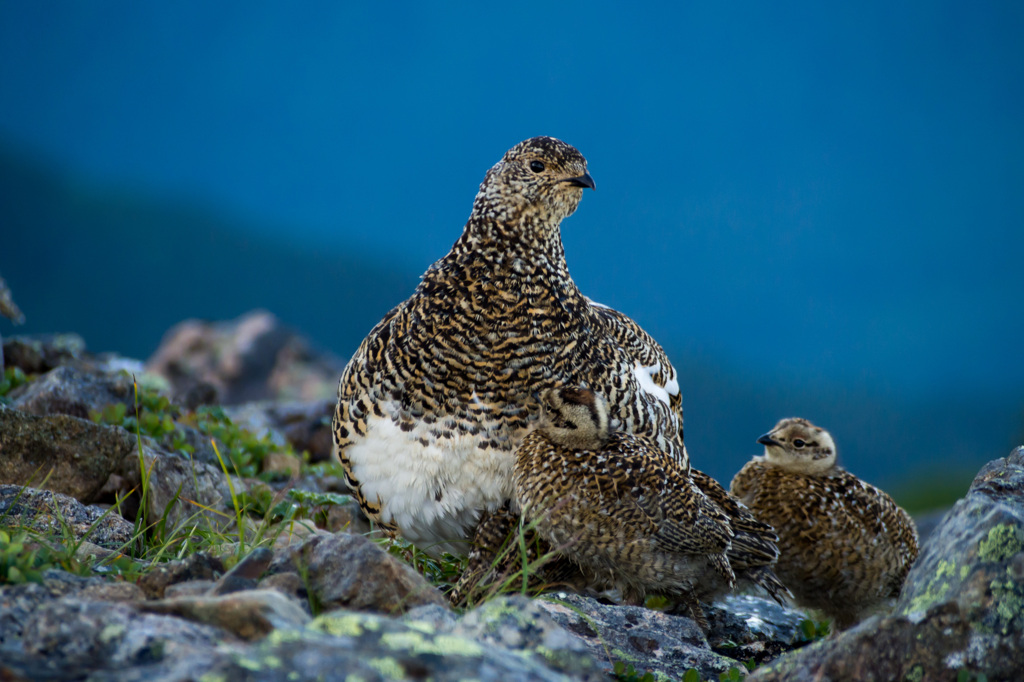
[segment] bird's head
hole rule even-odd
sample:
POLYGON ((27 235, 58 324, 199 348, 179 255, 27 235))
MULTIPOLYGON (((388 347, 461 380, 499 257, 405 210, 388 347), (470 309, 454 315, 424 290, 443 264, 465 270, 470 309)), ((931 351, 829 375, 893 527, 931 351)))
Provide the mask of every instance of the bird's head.
POLYGON ((802 418, 787 418, 779 421, 771 431, 761 436, 757 442, 765 446, 765 461, 770 465, 802 473, 822 473, 833 467, 836 462, 836 448, 831 435, 825 430, 802 418))
POLYGON ((474 210, 499 220, 535 221, 541 224, 556 226, 575 211, 581 199, 584 188, 595 189, 595 183, 587 171, 587 160, 572 146, 555 138, 542 136, 528 139, 512 147, 498 163, 489 170, 480 188, 474 210))
POLYGON ((562 387, 545 391, 540 395, 541 413, 538 429, 553 442, 573 449, 600 450, 608 440, 609 432, 608 404, 604 397, 587 388, 576 388, 562 387))

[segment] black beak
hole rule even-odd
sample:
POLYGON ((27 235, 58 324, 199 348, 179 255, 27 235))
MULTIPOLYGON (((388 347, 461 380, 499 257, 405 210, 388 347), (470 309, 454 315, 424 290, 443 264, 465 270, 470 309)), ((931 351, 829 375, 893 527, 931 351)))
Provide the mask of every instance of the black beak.
POLYGON ((567 179, 566 181, 575 186, 577 186, 596 190, 595 182, 589 173, 585 173, 581 176, 575 177, 567 179))
POLYGON ((770 433, 765 434, 758 438, 757 443, 767 446, 776 446, 780 445, 777 441, 773 439, 770 433))

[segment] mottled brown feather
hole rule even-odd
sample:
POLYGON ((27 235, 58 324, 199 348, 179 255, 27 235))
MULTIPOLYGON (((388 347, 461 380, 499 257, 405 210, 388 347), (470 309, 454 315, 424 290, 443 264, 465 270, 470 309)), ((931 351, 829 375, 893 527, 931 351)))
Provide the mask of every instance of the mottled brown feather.
POLYGON ((540 428, 527 436, 517 453, 514 477, 517 495, 524 513, 544 539, 579 566, 593 589, 616 589, 626 602, 641 603, 647 593, 665 593, 683 598, 700 620, 697 598, 711 599, 734 586, 733 555, 742 568, 768 568, 747 573, 763 578, 770 592, 780 587, 769 569, 775 557, 772 530, 757 521, 708 476, 685 468, 646 437, 613 430, 599 448, 584 450, 566 445, 543 417, 540 428))
MULTIPOLYGON (((745 503, 760 521, 770 524, 777 532, 780 557, 774 569, 801 605, 822 610, 842 630, 896 598, 918 552, 917 530, 910 516, 883 491, 863 481, 835 464, 834 446, 829 435, 824 448, 831 451, 813 466, 827 468, 811 473, 773 464, 767 456, 757 457, 738 472, 731 483, 731 492, 745 503)), ((772 432, 761 437, 767 448, 783 448, 796 463, 798 450, 792 445, 795 438, 809 444, 822 430, 803 420, 783 420, 772 432)), ((813 459, 814 451, 799 455, 813 459)), ((816 446, 806 445, 800 449, 809 451, 816 446)))

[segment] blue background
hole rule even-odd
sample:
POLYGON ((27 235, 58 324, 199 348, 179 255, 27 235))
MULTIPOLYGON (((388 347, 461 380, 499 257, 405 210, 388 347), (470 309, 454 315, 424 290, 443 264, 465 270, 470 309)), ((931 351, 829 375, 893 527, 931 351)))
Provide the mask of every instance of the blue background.
POLYGON ((875 482, 897 486, 931 475, 969 472, 1024 440, 1024 10, 1020 3, 857 3, 845 8, 812 3, 598 3, 430 4, 255 3, 19 2, 0 2, 0 269, 29 319, 22 331, 79 331, 91 348, 147 357, 168 327, 186 316, 225 318, 265 306, 328 349, 346 358, 377 319, 412 290, 419 274, 458 237, 483 173, 515 142, 540 133, 560 137, 583 151, 598 186, 562 226, 570 270, 585 294, 632 315, 666 347, 682 375, 688 442, 695 464, 726 480, 758 447, 753 441, 780 417, 801 414, 833 431, 847 467, 875 482))

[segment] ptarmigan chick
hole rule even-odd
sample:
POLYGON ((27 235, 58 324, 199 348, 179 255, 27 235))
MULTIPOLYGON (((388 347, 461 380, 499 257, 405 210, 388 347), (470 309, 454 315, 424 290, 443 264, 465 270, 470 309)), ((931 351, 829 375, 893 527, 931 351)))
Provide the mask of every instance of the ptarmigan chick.
POLYGON ((465 554, 480 515, 501 509, 511 499, 514 453, 538 417, 533 392, 561 385, 588 385, 608 397, 611 419, 624 431, 646 434, 686 467, 680 393, 675 373, 662 348, 626 315, 587 300, 569 276, 560 235, 561 221, 575 211, 585 188, 595 187, 584 158, 574 147, 551 137, 536 137, 516 145, 486 174, 461 237, 448 254, 430 267, 412 296, 389 312, 368 334, 342 374, 333 425, 334 437, 347 480, 363 510, 387 532, 402 535, 428 552, 465 554))
POLYGON ((834 620, 835 629, 847 628, 897 597, 909 570, 918 553, 918 536, 912 518, 884 492, 849 473, 836 464, 836 449, 830 433, 802 418, 781 419, 772 430, 757 440, 765 446, 765 453, 746 464, 731 482, 731 489, 761 521, 771 524, 778 533, 780 556, 774 571, 792 591, 799 605, 819 609, 834 620))
POLYGON ((777 595, 783 589, 769 569, 776 556, 772 529, 758 522, 713 479, 693 470, 694 477, 672 457, 662 452, 651 438, 609 429, 607 401, 593 390, 564 387, 543 392, 540 428, 527 436, 517 454, 514 476, 516 493, 526 519, 535 525, 537 533, 556 551, 578 564, 592 589, 618 591, 626 603, 641 604, 648 593, 660 593, 680 597, 701 626, 707 627, 698 599, 707 600, 731 588, 742 567, 741 577, 755 580, 777 595))

